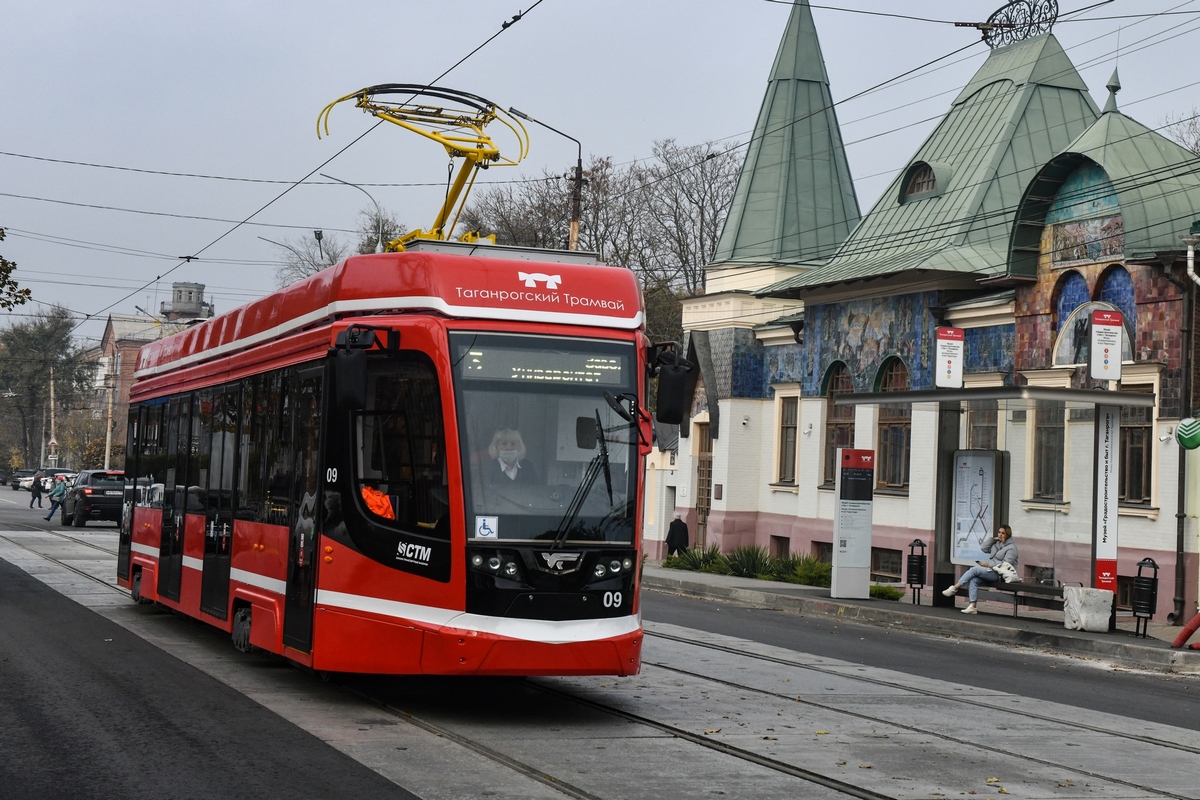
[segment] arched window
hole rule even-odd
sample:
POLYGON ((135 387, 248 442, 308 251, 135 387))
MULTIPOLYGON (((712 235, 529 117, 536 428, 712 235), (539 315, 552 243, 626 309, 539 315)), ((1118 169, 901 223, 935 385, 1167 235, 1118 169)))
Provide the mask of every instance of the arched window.
POLYGON ((826 411, 824 485, 831 486, 835 483, 837 467, 836 454, 838 448, 853 448, 854 434, 855 407, 847 405, 837 406, 834 403, 836 396, 853 393, 854 389, 851 375, 847 366, 842 362, 837 362, 830 367, 826 383, 827 406, 826 411))
MULTIPOLYGON (((1068 366, 1088 363, 1090 346, 1092 312, 1096 310, 1121 310, 1108 303, 1096 302, 1086 302, 1076 308, 1060 324, 1058 336, 1053 352, 1053 362, 1055 366, 1068 366)), ((1125 328, 1122 334, 1121 359, 1124 363, 1132 362, 1132 349, 1129 323, 1126 317, 1125 328)))
POLYGON ((906 188, 906 196, 910 198, 919 195, 929 194, 935 192, 937 187, 935 175, 932 167, 927 164, 921 164, 912 175, 906 188))
POLYGON ((1055 305, 1055 330, 1061 330, 1062 323, 1067 320, 1073 311, 1090 300, 1087 282, 1078 272, 1072 270, 1067 272, 1060 278, 1057 288, 1057 301, 1055 305))
POLYGON ((1102 277, 1097 299, 1102 302, 1110 304, 1122 312, 1124 319, 1125 325, 1131 337, 1136 337, 1136 302, 1133 281, 1128 271, 1122 267, 1114 265, 1107 270, 1102 277))
MULTIPOLYGON (((909 484, 909 465, 911 445, 911 405, 907 403, 880 404, 878 428, 877 487, 882 488, 906 490, 909 484)), ((910 389, 909 372, 901 359, 892 357, 881 366, 878 382, 878 392, 904 392, 910 389)))

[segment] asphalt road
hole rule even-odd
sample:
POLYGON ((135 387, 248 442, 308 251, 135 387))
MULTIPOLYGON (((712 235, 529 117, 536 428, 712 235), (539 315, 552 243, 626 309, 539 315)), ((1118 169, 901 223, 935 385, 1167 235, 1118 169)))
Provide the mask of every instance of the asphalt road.
POLYGON ((251 700, 62 595, 0 559, 0 796, 9 800, 67 798, 221 798, 250 797, 321 798, 412 798, 410 793, 251 700))
POLYGON ((1200 677, 1136 672, 1101 666, 1098 662, 1037 653, 990 644, 918 634, 761 609, 754 609, 648 591, 642 593, 644 619, 704 630, 868 666, 885 668, 939 680, 966 683, 1014 694, 1200 731, 1200 677))

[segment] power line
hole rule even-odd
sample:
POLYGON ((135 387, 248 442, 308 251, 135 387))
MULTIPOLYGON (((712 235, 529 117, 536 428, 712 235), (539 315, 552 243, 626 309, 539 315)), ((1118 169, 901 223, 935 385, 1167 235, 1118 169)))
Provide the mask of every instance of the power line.
MULTIPOLYGON (((249 215, 188 257, 184 257, 179 263, 156 278, 156 281, 186 264, 230 235, 240 227, 250 224, 253 218, 324 168, 339 156, 358 143, 385 121, 380 119, 331 156, 249 215)), ((433 85, 463 63, 541 4, 545 0, 536 0, 530 8, 518 13, 509 21, 504 22, 500 29, 428 83, 426 88, 433 85)), ((122 298, 87 316, 79 325, 91 318, 98 315, 129 298, 154 282, 150 282, 122 298)))

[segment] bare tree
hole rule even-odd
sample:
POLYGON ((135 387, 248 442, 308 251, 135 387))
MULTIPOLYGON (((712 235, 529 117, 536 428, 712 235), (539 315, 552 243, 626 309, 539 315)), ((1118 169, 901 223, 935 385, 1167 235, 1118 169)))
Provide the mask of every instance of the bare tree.
POLYGON ((359 211, 359 220, 353 244, 332 233, 321 232, 319 240, 316 234, 276 243, 281 252, 282 262, 276 271, 277 286, 284 287, 317 273, 337 263, 350 255, 374 253, 379 236, 382 228, 384 244, 402 235, 407 229, 392 212, 385 210, 377 211, 373 205, 359 211))
MULTIPOLYGON (((17 282, 12 278, 12 274, 17 264, 0 256, 0 308, 11 310, 17 306, 26 303, 31 296, 31 290, 27 288, 18 288, 17 282)), ((0 242, 5 238, 5 230, 0 227, 0 242)))
POLYGON ((711 143, 682 147, 672 139, 657 141, 654 148, 655 160, 642 172, 645 189, 645 208, 653 231, 651 235, 657 246, 656 263, 644 265, 648 276, 671 286, 686 296, 702 294, 704 290, 705 267, 713 256, 725 217, 731 203, 742 160, 728 148, 716 148, 711 143))
POLYGON ((1190 115, 1183 113, 1177 115, 1169 114, 1164 119, 1165 126, 1164 133, 1198 156, 1200 156, 1200 110, 1193 105, 1190 115))

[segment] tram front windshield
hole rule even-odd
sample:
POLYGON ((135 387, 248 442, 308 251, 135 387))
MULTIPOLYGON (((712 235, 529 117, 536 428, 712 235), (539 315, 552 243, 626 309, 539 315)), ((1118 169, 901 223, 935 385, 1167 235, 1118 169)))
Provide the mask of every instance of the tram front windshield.
POLYGON ((638 429, 616 409, 628 413, 636 391, 637 365, 633 343, 515 335, 456 333, 450 337, 461 442, 469 541, 508 541, 632 543, 633 539, 638 445, 638 429))

